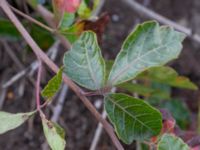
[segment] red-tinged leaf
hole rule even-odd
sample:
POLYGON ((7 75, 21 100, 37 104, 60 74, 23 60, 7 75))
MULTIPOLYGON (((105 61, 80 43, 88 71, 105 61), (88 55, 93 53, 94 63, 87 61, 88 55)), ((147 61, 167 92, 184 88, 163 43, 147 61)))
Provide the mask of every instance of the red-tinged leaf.
POLYGON ((162 133, 166 133, 166 132, 170 133, 174 133, 174 129, 176 122, 175 124, 175 120, 166 120, 165 122, 164 120, 162 131, 162 133))
POLYGON ((64 0, 64 4, 63 2, 64 5, 62 6, 65 11, 69 13, 75 13, 77 10, 81 2, 81 0, 64 0))
POLYGON ((151 142, 156 143, 163 134, 168 133, 175 134, 174 131, 174 130, 176 123, 169 111, 164 109, 161 109, 160 111, 162 114, 163 124, 160 134, 156 136, 154 136, 151 138, 151 142))
POLYGON ((161 134, 168 133, 174 133, 174 130, 176 123, 175 119, 173 118, 169 111, 168 111, 164 109, 160 110, 162 114, 163 118, 163 126, 161 132, 161 134))
POLYGON ((196 146, 192 148, 189 149, 192 150, 200 150, 200 146, 196 146))
POLYGON ((62 16, 64 13, 64 12, 71 13, 75 13, 77 10, 81 2, 81 0, 53 0, 54 14, 55 12, 56 19, 58 19, 59 20, 62 16))
POLYGON ((152 138, 151 136, 151 141, 152 143, 156 143, 158 139, 158 136, 153 136, 152 138))
POLYGON ((84 24, 84 28, 83 30, 85 31, 90 30, 94 31, 97 35, 98 39, 98 41, 100 44, 102 40, 102 36, 105 30, 106 26, 108 23, 110 19, 108 13, 105 13, 101 15, 98 19, 94 21, 88 20, 82 20, 80 23, 84 24))

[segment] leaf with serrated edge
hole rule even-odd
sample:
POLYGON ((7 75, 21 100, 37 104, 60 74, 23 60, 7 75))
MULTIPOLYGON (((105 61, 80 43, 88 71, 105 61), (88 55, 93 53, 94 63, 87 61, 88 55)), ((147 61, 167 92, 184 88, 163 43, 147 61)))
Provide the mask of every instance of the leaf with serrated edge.
POLYGON ((134 140, 143 140, 152 136, 159 134, 162 127, 162 118, 160 112, 142 100, 134 98, 124 94, 109 94, 105 96, 105 109, 108 115, 108 117, 113 124, 115 128, 116 132, 119 137, 124 143, 129 144, 134 140))
POLYGON ((108 82, 112 85, 116 85, 127 81, 133 79, 136 75, 149 68, 155 66, 159 66, 165 64, 171 60, 177 58, 182 48, 181 43, 185 37, 185 35, 179 32, 175 31, 170 27, 164 26, 160 28, 158 22, 151 21, 137 26, 135 30, 128 36, 123 45, 121 50, 116 59, 109 76, 108 82))
POLYGON ((14 114, 6 112, 0 111, 0 134, 2 134, 8 131, 16 128, 23 124, 25 121, 35 113, 35 110, 34 112, 22 113, 18 113, 14 114))
POLYGON ((57 74, 51 79, 42 91, 42 96, 49 99, 53 97, 59 89, 62 82, 62 76, 63 68, 61 68, 57 74))
POLYGON ((190 150, 189 146, 185 143, 182 141, 183 140, 173 135, 168 134, 164 134, 161 138, 161 139, 158 144, 158 150, 190 150))
POLYGON ((103 58, 101 54, 101 51, 98 45, 97 40, 95 33, 91 32, 92 31, 88 31, 83 33, 80 37, 73 45, 70 51, 64 54, 64 71, 69 77, 80 85, 84 87, 92 90, 96 90, 100 89, 104 86, 105 78, 105 63, 103 58))
POLYGON ((65 148, 66 143, 62 132, 64 132, 64 131, 61 127, 54 123, 44 118, 42 118, 42 122, 43 128, 45 135, 46 138, 48 143, 52 150, 64 150, 65 148))

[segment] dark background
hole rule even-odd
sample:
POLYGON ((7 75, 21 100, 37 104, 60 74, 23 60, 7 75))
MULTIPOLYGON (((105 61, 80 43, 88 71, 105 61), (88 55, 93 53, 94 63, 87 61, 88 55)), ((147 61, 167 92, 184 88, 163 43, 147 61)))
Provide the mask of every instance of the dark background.
MULTIPOLYGON (((74 94, 71 90, 68 90, 63 109, 62 114, 59 119, 59 123, 66 131, 67 149, 72 150, 88 150, 94 135, 98 123, 78 98, 74 94)), ((101 12, 108 12, 110 16, 110 22, 109 22, 104 35, 102 44, 103 54, 107 59, 113 59, 120 49, 122 42, 130 32, 134 28, 136 24, 150 19, 135 11, 122 0, 106 0, 106 1, 101 12)), ((192 28, 194 32, 200 34, 200 0, 138 0, 141 4, 174 21, 188 28, 192 28)), ((45 141, 39 116, 36 115, 35 118, 16 129, 0 136, 0 150, 42 150, 42 145, 45 141)), ((34 109, 34 86, 25 78, 23 78, 10 86, 5 93, 6 95, 1 110, 12 112, 26 112, 34 109)), ((183 50, 179 58, 171 63, 169 64, 176 69, 179 74, 189 77, 193 82, 200 86, 200 44, 187 38, 183 44, 183 50)), ((192 120, 186 129, 190 130, 196 130, 197 126, 197 117, 199 98, 199 91, 179 90, 175 88, 172 92, 173 97, 177 97, 186 103, 190 111, 190 117, 192 120)), ((5 51, 5 48, 1 41, 0 46, 0 84, 2 84, 9 79, 20 70, 5 51)), ((35 55, 31 51, 27 49, 25 42, 23 40, 19 42, 6 41, 14 49, 16 49, 16 56, 21 60, 26 67, 35 59, 35 55)), ((110 139, 107 134, 103 130, 98 146, 98 150, 115 150, 110 139)), ((44 70, 42 84, 43 86, 51 76, 52 78, 53 73, 47 69, 44 70)), ((56 61, 57 65, 62 63, 62 57, 64 50, 61 46, 56 61)), ((97 101, 101 103, 101 97, 92 97, 91 100, 94 104, 97 101)), ((124 146, 128 150, 133 150, 135 146, 134 142, 131 146, 124 146)), ((51 109, 45 111, 48 116, 51 116, 51 109)), ((36 74, 32 77, 36 79, 36 74)), ((1 94, 3 92, 0 86, 1 94)))

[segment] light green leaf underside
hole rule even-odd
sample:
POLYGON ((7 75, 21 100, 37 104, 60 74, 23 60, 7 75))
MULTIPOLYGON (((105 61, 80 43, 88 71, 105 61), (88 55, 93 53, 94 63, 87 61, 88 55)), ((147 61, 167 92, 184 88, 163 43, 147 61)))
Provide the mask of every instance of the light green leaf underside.
POLYGON ((45 119, 46 118, 42 118, 42 122, 43 128, 45 135, 46 138, 49 145, 52 150, 64 150, 65 148, 66 143, 64 137, 64 130, 58 125, 45 119))
POLYGON ((104 86, 105 78, 105 63, 103 57, 102 57, 100 49, 98 45, 97 40, 95 33, 91 32, 92 31, 88 31, 83 33, 80 37, 73 45, 70 51, 64 54, 64 71, 69 77, 80 85, 86 88, 93 90, 97 90, 103 87, 104 86))
POLYGON ((179 32, 175 31, 171 28, 166 26, 160 27, 157 22, 151 21, 137 26, 135 30, 128 36, 123 45, 121 50, 116 59, 109 76, 109 84, 116 85, 132 79, 138 74, 147 69, 154 66, 159 66, 165 64, 171 60, 177 58, 182 48, 181 43, 185 37, 185 35, 179 32))
POLYGON ((159 134, 160 131, 162 127, 162 118, 160 112, 142 100, 134 98, 124 94, 107 94, 105 98, 105 109, 111 122, 112 122, 119 137, 124 143, 129 144, 134 140, 142 140, 149 137, 159 134))
POLYGON ((190 149, 188 145, 183 142, 182 139, 179 138, 174 136, 175 135, 165 134, 164 134, 158 144, 158 150, 188 150, 190 149))
POLYGON ((142 79, 147 80, 147 79, 153 81, 165 84, 167 84, 174 87, 189 89, 193 90, 197 90, 198 88, 195 84, 191 82, 188 78, 183 76, 179 76, 177 72, 172 68, 165 66, 159 66, 161 67, 156 67, 150 68, 147 70, 143 72, 137 76, 138 79, 142 79))
POLYGON ((42 91, 42 96, 48 99, 52 98, 56 93, 59 89, 62 82, 62 76, 63 68, 61 68, 57 74, 50 80, 49 81, 48 83, 42 91))
POLYGON ((13 113, 4 112, 0 111, 0 134, 2 134, 8 131, 16 128, 23 124, 27 119, 35 113, 36 112, 21 113, 11 114, 13 113))

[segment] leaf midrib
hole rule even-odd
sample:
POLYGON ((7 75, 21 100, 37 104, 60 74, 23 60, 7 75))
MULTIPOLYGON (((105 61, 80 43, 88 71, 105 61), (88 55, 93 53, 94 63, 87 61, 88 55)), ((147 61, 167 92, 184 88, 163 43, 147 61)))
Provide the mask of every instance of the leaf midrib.
POLYGON ((91 74, 91 77, 95 85, 96 90, 98 88, 98 84, 95 76, 93 72, 93 70, 91 66, 90 61, 88 54, 88 51, 86 47, 86 43, 84 42, 83 41, 84 46, 85 54, 88 66, 90 74, 91 74))
POLYGON ((149 127, 141 121, 131 114, 118 104, 119 103, 117 103, 113 101, 115 100, 110 97, 107 98, 115 105, 119 107, 122 111, 126 112, 129 116, 133 118, 137 121, 142 125, 148 129, 151 130, 152 134, 153 133, 155 132, 149 127))
POLYGON ((126 65, 124 69, 119 72, 119 73, 115 75, 111 81, 111 83, 115 83, 116 80, 125 73, 125 71, 129 69, 136 61, 141 60, 143 60, 140 58, 144 57, 150 53, 155 52, 153 51, 157 52, 157 48, 158 49, 162 47, 164 47, 174 42, 174 41, 171 42, 161 46, 154 49, 149 50, 148 52, 143 55, 142 55, 139 57, 138 57, 130 63, 127 64, 129 65, 126 65))

